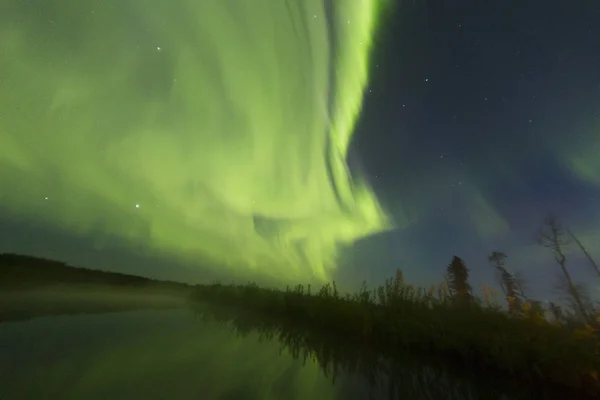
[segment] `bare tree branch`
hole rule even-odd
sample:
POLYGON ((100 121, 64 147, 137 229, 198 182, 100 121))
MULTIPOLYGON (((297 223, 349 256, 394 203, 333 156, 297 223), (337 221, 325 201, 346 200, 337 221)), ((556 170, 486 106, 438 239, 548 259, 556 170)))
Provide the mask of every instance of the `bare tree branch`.
POLYGON ((563 249, 568 243, 565 237, 565 231, 558 219, 554 214, 549 214, 545 219, 543 225, 538 234, 538 241, 543 247, 547 247, 553 251, 555 260, 559 265, 568 285, 568 291, 574 301, 577 310, 585 322, 592 324, 592 320, 589 316, 583 302, 581 295, 570 274, 566 266, 566 258, 563 249))
POLYGON ((585 255, 595 271, 600 278, 600 269, 598 265, 581 242, 580 241, 574 234, 570 229, 566 229, 568 233, 582 251, 585 255))

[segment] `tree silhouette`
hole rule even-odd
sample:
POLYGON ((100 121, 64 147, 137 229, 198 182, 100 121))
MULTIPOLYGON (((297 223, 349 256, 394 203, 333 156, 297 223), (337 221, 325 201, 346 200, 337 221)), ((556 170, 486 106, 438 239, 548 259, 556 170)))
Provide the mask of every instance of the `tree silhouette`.
POLYGON ((569 272, 566 266, 566 257, 563 248, 570 243, 565 238, 565 230, 555 215, 550 214, 545 219, 543 225, 538 234, 537 240, 540 245, 549 249, 553 252, 555 260, 559 265, 568 285, 568 291, 574 302, 576 308, 585 322, 591 323, 592 321, 587 312, 583 303, 582 297, 569 272))
POLYGON ((488 256, 488 260, 497 271, 499 275, 500 285, 507 301, 509 313, 514 315, 521 313, 523 304, 527 301, 524 291, 520 283, 516 278, 514 274, 510 273, 505 267, 505 261, 507 257, 505 253, 498 251, 494 251, 488 256))
POLYGON ((582 243, 569 228, 566 231, 575 242, 582 251, 588 260, 590 264, 598 276, 600 277, 600 268, 588 251, 582 243))
POLYGON ((463 305, 470 304, 472 300, 472 290, 470 285, 468 282, 469 270, 462 259, 456 256, 454 256, 451 262, 448 266, 446 275, 449 289, 452 296, 457 302, 463 305))
POLYGON ((549 302, 549 308, 551 315, 552 315, 555 322, 561 323, 563 322, 565 317, 562 309, 561 306, 560 306, 553 302, 549 302))

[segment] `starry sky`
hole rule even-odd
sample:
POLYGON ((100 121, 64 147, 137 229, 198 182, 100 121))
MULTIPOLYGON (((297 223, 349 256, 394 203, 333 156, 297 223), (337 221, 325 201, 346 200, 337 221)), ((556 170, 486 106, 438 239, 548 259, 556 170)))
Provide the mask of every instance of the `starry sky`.
MULTIPOLYGON (((596 256, 600 256, 600 51, 600 3, 586 1, 566 4, 561 1, 418 1, 398 9, 376 47, 373 75, 367 94, 355 144, 377 193, 393 215, 406 215, 410 223, 380 238, 367 241, 378 250, 377 267, 369 270, 381 280, 380 270, 388 271, 394 265, 403 266, 407 279, 425 283, 438 278, 454 253, 464 258, 476 283, 494 282, 488 269, 487 254, 496 249, 506 252, 510 269, 523 275, 531 291, 539 296, 550 296, 557 272, 551 255, 535 243, 535 236, 546 214, 553 211, 573 230, 596 256)), ((591 270, 574 247, 570 265, 581 282, 586 282, 591 270)), ((373 250, 367 245, 353 255, 358 265, 368 264, 373 250)), ((357 265, 357 276, 363 272, 357 265)))
MULTIPOLYGON (((439 282, 453 254, 462 257, 471 269, 473 287, 495 282, 486 256, 495 249, 508 253, 508 268, 522 274, 531 293, 539 297, 550 297, 558 270, 550 254, 535 243, 535 234, 547 212, 555 212, 599 259, 600 224, 600 4, 585 0, 564 6, 565 1, 405 1, 389 5, 367 0, 357 2, 308 0, 296 3, 261 0, 251 4, 234 0, 195 2, 181 0, 167 8, 162 1, 69 2, 9 1, 6 12, 0 13, 0 50, 11 57, 0 60, 0 70, 8 71, 0 86, 0 222, 0 249, 61 259, 76 265, 193 282, 211 279, 272 279, 296 281, 333 278, 350 288, 364 280, 375 285, 401 267, 407 281, 425 285, 439 282)), ((569 251, 569 265, 580 282, 593 275, 576 248, 569 251)))

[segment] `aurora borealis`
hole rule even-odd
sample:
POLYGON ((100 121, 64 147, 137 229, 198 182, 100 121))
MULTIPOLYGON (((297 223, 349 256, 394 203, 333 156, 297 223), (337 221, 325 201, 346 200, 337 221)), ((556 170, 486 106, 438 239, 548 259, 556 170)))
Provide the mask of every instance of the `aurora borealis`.
MULTIPOLYGON (((196 282, 213 278, 205 265, 221 273, 221 278, 239 280, 263 276, 295 283, 333 278, 349 286, 379 283, 401 266, 408 281, 424 286, 442 280, 444 267, 456 253, 471 267, 472 287, 495 283, 486 255, 497 249, 508 253, 511 269, 524 275, 533 296, 550 297, 557 270, 552 255, 535 243, 535 233, 547 212, 556 212, 599 260, 600 205, 600 67, 600 11, 595 2, 583 2, 566 9, 563 1, 491 2, 460 0, 454 2, 341 0, 173 0, 88 0, 7 0, 0 8, 0 250, 42 255, 79 265, 196 282)), ((575 246, 569 247, 569 265, 578 282, 587 283, 590 269, 575 246)))
POLYGON ((0 27, 1 70, 0 93, 0 174, 3 184, 2 205, 15 214, 40 220, 79 235, 104 234, 156 251, 175 254, 180 258, 204 257, 219 265, 280 277, 328 279, 336 265, 339 246, 392 227, 367 181, 349 171, 346 158, 368 77, 369 56, 381 6, 374 0, 345 2, 260 0, 130 1, 10 1, 0 27))

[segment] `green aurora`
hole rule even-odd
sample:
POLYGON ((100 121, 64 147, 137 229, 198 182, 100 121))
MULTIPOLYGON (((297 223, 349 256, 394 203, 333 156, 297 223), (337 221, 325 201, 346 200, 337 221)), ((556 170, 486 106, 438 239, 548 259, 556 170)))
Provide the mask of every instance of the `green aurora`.
POLYGON ((201 257, 219 265, 287 279, 330 278, 342 246, 392 226, 365 179, 350 175, 346 158, 368 78, 369 55, 382 10, 381 1, 187 0, 8 1, 0 15, 0 172, 0 204, 14 214, 48 222, 76 234, 118 236, 133 245, 191 260, 201 257))

